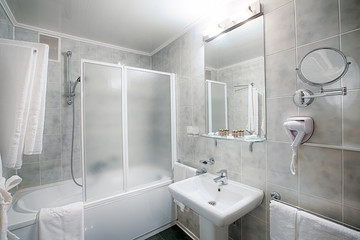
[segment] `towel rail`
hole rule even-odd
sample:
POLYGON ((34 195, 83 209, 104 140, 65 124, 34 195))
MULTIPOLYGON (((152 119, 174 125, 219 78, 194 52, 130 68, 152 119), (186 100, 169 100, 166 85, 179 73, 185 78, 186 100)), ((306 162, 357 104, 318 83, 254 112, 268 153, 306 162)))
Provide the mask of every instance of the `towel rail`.
MULTIPOLYGON (((199 175, 207 173, 207 172, 206 168, 200 168, 202 169, 197 169, 196 171, 196 175, 199 175)), ((176 162, 179 163, 183 164, 180 159, 177 159, 176 162)))
POLYGON ((281 203, 286 205, 297 209, 314 215, 318 217, 322 218, 334 223, 338 224, 356 231, 359 231, 360 233, 360 228, 358 228, 349 224, 343 222, 329 217, 323 215, 309 210, 303 208, 289 203, 285 202, 281 200, 281 195, 277 192, 275 191, 270 193, 271 198, 269 202, 274 201, 281 203))

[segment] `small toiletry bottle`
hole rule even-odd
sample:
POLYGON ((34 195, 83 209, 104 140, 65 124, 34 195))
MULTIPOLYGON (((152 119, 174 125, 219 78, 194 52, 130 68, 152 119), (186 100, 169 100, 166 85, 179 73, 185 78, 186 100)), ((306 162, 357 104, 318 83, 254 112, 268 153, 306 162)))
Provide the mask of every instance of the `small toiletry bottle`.
POLYGON ((236 138, 238 137, 238 131, 236 130, 232 130, 232 135, 235 139, 236 138))
POLYGON ((219 136, 224 136, 224 132, 223 129, 219 129, 219 136))
POLYGON ((244 137, 244 130, 239 130, 239 137, 244 137))
POLYGON ((229 135, 229 129, 224 129, 224 135, 227 136, 229 135))

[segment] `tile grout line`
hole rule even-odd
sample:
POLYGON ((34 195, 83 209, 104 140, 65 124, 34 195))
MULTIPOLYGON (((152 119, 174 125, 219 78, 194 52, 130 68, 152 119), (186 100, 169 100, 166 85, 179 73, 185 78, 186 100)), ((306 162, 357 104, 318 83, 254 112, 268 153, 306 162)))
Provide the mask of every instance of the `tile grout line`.
MULTIPOLYGON (((344 222, 344 174, 344 151, 346 150, 341 150, 341 221, 344 222)), ((341 96, 341 141, 342 147, 344 144, 344 96, 341 96)), ((338 0, 338 10, 339 38, 339 48, 341 52, 342 50, 342 36, 341 31, 342 33, 341 22, 341 5, 340 0, 338 0)), ((344 84, 342 79, 341 83, 344 84)))

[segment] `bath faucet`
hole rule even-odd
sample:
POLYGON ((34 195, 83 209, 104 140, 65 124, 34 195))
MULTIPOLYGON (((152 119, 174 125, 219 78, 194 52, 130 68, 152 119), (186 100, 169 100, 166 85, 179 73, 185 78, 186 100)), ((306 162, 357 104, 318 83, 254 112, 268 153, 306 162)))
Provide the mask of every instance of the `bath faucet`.
POLYGON ((215 162, 214 158, 212 157, 210 158, 208 159, 210 160, 200 160, 200 164, 201 163, 205 165, 210 164, 208 165, 213 165, 215 162))
POLYGON ((223 169, 218 172, 216 173, 221 174, 220 176, 213 179, 215 183, 221 182, 222 184, 220 185, 227 185, 228 183, 228 179, 227 170, 225 169, 223 169))

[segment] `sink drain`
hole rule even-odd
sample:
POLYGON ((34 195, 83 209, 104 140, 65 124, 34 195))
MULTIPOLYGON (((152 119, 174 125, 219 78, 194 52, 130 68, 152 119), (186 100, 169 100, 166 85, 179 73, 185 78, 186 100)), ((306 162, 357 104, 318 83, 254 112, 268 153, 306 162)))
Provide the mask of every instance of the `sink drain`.
POLYGON ((217 205, 216 204, 216 202, 214 201, 210 201, 207 203, 213 206, 217 205))

